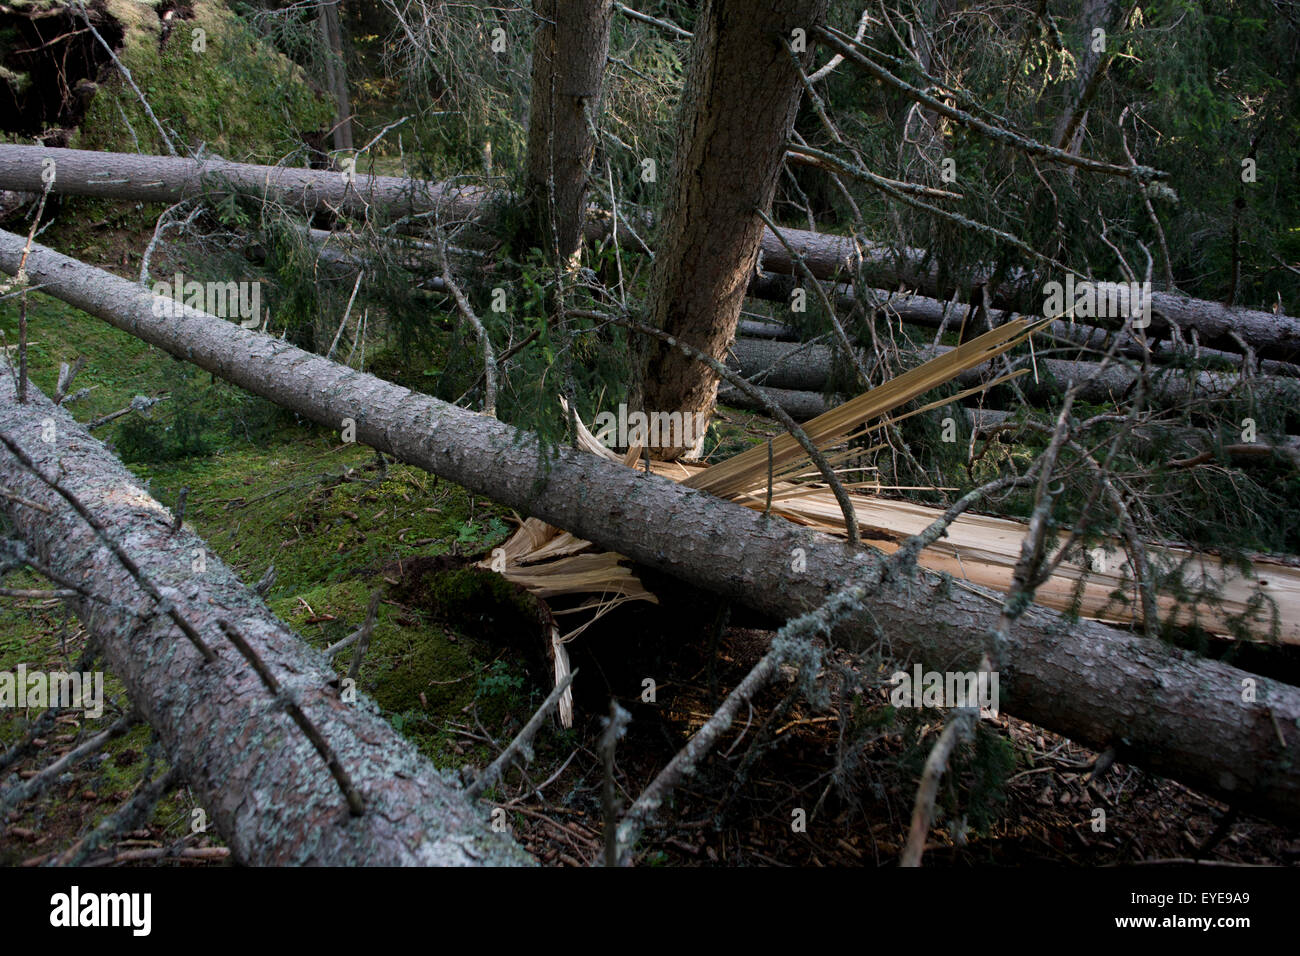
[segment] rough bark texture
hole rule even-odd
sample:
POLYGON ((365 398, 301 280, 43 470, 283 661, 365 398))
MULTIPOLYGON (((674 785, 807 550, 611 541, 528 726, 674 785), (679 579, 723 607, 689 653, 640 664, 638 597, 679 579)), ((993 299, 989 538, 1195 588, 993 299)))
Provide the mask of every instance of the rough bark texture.
MULTIPOLYGON (((343 418, 354 418, 360 441, 599 545, 771 615, 786 618, 813 609, 853 581, 863 586, 834 637, 854 647, 887 640, 893 654, 927 663, 937 670, 975 670, 987 637, 999 624, 1003 597, 928 572, 888 571, 880 556, 654 476, 564 446, 543 460, 534 435, 375 378, 193 309, 162 319, 151 312, 154 299, 139 286, 37 245, 27 263, 28 274, 49 293, 216 375, 320 423, 339 428, 343 418)), ((1002 709, 1098 749, 1113 744, 1121 757, 1250 810, 1291 823, 1300 822, 1300 689, 1089 621, 1074 621, 1032 605, 1011 626, 999 672, 1002 709), (1243 701, 1243 681, 1255 686, 1254 700, 1243 701)), ((25 239, 0 231, 0 270, 15 272, 25 239)))
POLYGON ((754 384, 771 388, 801 390, 821 390, 830 376, 835 354, 829 346, 810 344, 788 343, 764 339, 737 338, 728 351, 727 366, 748 378, 754 378, 754 384))
MULTIPOLYGON (((807 421, 824 413, 829 407, 821 392, 773 387, 758 386, 758 390, 767 400, 780 407, 797 422, 807 421)), ((766 406, 734 387, 724 383, 719 387, 718 402, 737 408, 759 411, 765 411, 766 406)))
POLYGON ((1052 144, 1058 148, 1077 152, 1077 144, 1086 125, 1086 114, 1109 64, 1115 44, 1110 34, 1112 30, 1124 25, 1116 22, 1121 11, 1120 0, 1086 0, 1080 20, 1083 37, 1083 45, 1077 58, 1077 73, 1069 101, 1054 130, 1052 144), (1106 31, 1104 51, 1095 50, 1092 33, 1096 27, 1106 31))
POLYGON ((326 49, 327 82, 336 105, 336 118, 333 133, 334 149, 341 151, 353 149, 352 118, 347 83, 346 64, 344 58, 338 0, 326 0, 320 4, 319 20, 322 36, 326 49))
POLYGON ((54 160, 55 178, 52 193, 168 203, 214 191, 248 193, 304 214, 329 207, 357 215, 369 214, 389 218, 440 209, 450 216, 472 215, 486 194, 484 190, 387 176, 373 176, 357 173, 351 182, 339 171, 265 166, 210 160, 33 147, 0 145, 0 183, 14 183, 6 188, 38 193, 43 190, 42 172, 45 160, 54 160))
POLYGON ((527 193, 541 228, 542 249, 558 252, 559 261, 567 261, 578 249, 586 219, 587 178, 597 145, 596 136, 613 9, 611 0, 535 0, 534 10, 539 19, 532 53, 531 94, 527 164, 527 193))
POLYGON ((110 606, 79 598, 69 602, 99 644, 109 668, 125 683, 134 706, 156 732, 238 861, 252 865, 482 865, 527 863, 530 858, 506 839, 490 832, 487 807, 476 804, 392 729, 368 697, 344 704, 328 659, 293 634, 193 533, 172 530, 173 518, 96 439, 28 383, 28 405, 17 405, 11 374, 0 374, 0 428, 48 475, 62 474, 61 484, 83 503, 219 656, 208 665, 166 614, 139 625, 132 615, 152 611, 153 602, 68 503, 0 447, 0 483, 52 511, 47 515, 3 497, 0 502, 25 542, 44 564, 116 603, 110 606), (353 817, 326 763, 216 625, 222 617, 232 623, 323 735, 366 802, 364 815, 353 817), (42 441, 43 422, 53 420, 55 441, 42 441), (192 570, 197 554, 205 554, 205 569, 192 570))
MULTIPOLYGON (((1113 332, 1080 319, 1075 321, 1057 320, 1048 323, 1038 334, 1040 338, 1103 352, 1107 350, 1114 335, 1120 334, 1118 354, 1138 358, 1149 348, 1153 362, 1162 363, 1188 357, 1205 364, 1239 368, 1244 364, 1244 356, 1238 352, 1207 348, 1202 341, 1196 348, 1149 334, 1144 344, 1133 334, 1113 332)), ((891 293, 880 288, 870 291, 878 303, 887 303, 887 307, 877 310, 877 315, 936 329, 946 320, 947 330, 971 329, 974 322, 980 332, 986 330, 985 319, 965 304, 941 301, 924 295, 891 293)), ((803 284, 793 276, 762 273, 751 282, 748 294, 753 297, 776 302, 789 302, 793 289, 803 284)), ((742 319, 738 326, 739 335, 795 341, 799 338, 797 330, 776 322, 762 322, 742 319)), ((848 311, 858 306, 853 285, 835 283, 826 290, 838 308, 848 311)), ((1257 360, 1257 371, 1272 375, 1300 377, 1300 365, 1269 359, 1257 360)), ((1019 318, 1035 320, 1034 316, 997 312, 997 323, 1019 318)))
MULTIPOLYGON (((1229 306, 1154 290, 1151 295, 1152 322, 1146 333, 1153 337, 1168 337, 1175 325, 1185 336, 1195 329, 1202 346, 1229 352, 1242 352, 1233 332, 1247 342, 1260 357, 1288 361, 1300 360, 1300 319, 1291 316, 1229 306)), ((953 284, 941 281, 937 268, 921 269, 921 250, 904 250, 899 255, 878 244, 860 244, 852 238, 790 230, 781 230, 817 278, 849 278, 860 265, 867 279, 873 286, 896 289, 901 287, 946 299, 953 294, 953 284)), ((774 272, 798 275, 798 266, 774 234, 767 232, 763 238, 761 268, 774 272)), ((1011 305, 1015 297, 1015 289, 992 289, 992 299, 1000 307, 1011 305)), ((1107 297, 1116 283, 1097 283, 1099 294, 1107 297)), ((1097 325, 1119 327, 1122 322, 1091 319, 1097 325)), ((978 285, 985 280, 978 273, 971 284, 978 285)))
MULTIPOLYGON (((801 80, 786 46, 796 28, 808 35, 825 15, 827 0, 709 0, 698 17, 680 115, 669 202, 655 261, 649 309, 649 323, 720 361, 732 339, 749 280, 755 269, 765 226, 757 213, 769 210, 802 90, 801 80)), ((711 415, 716 399, 718 376, 664 342, 647 346, 641 381, 641 406, 648 411, 711 415)), ((650 450, 657 457, 673 459, 692 449, 667 447, 650 450)), ((807 67, 811 54, 801 55, 807 67)))
MULTIPOLYGON (((347 189, 339 172, 160 157, 0 144, 0 189, 40 193, 42 160, 51 157, 60 163, 53 193, 160 202, 201 194, 205 188, 236 188, 273 199, 306 213, 328 205, 356 214, 368 211, 393 216, 427 212, 438 206, 447 216, 472 216, 488 194, 482 189, 389 177, 357 175, 353 187, 347 189)), ((1292 362, 1300 359, 1300 319, 1288 315, 1226 306, 1220 303, 1155 291, 1152 296, 1153 321, 1148 336, 1168 338, 1173 322, 1185 336, 1195 329, 1201 346, 1240 355, 1234 332, 1250 344, 1260 358, 1292 362)), ((860 264, 871 284, 886 288, 904 287, 946 297, 954 290, 940 281, 936 270, 919 268, 924 252, 913 248, 894 253, 886 245, 858 242, 854 238, 785 228, 781 232, 818 278, 848 278, 860 264)), ((763 227, 759 261, 761 268, 775 273, 800 274, 796 263, 777 236, 763 227)), ((588 236, 597 238, 607 233, 608 223, 588 222, 588 236)), ((995 291, 994 299, 1000 306, 1007 301, 995 291)))
MULTIPOLYGON (((1190 404, 1244 396, 1247 386, 1259 402, 1283 409, 1300 409, 1300 380, 1263 375, 1246 380, 1234 373, 1157 368, 1152 376, 1146 400, 1157 407, 1182 407, 1190 404)), ((729 350, 729 365, 747 378, 757 377, 757 384, 780 389, 815 391, 825 388, 832 371, 834 356, 831 347, 751 339, 737 339, 729 350)), ((1100 363, 1074 361, 1024 355, 1010 359, 1011 368, 1028 368, 1036 374, 1018 379, 1018 385, 1030 399, 1044 398, 1063 391, 1070 383, 1082 382, 1079 399, 1093 404, 1126 402, 1134 397, 1140 375, 1121 363, 1113 363, 1103 369, 1100 363)), ((956 380, 966 388, 1005 373, 1006 367, 998 362, 964 372, 956 380)), ((931 346, 911 353, 911 364, 918 364, 952 350, 950 346, 931 346)), ((1293 418, 1291 424, 1300 426, 1300 418, 1293 418)))

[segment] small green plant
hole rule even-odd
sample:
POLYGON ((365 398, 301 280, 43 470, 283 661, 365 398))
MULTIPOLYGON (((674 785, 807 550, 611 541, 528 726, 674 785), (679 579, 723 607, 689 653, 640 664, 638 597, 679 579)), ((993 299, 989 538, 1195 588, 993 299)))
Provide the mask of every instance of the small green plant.
POLYGON ((498 539, 506 534, 508 530, 505 524, 499 517, 493 516, 486 521, 477 523, 472 518, 456 525, 457 538, 456 543, 460 545, 483 544, 498 539))
POLYGON ((478 680, 476 695, 481 699, 502 701, 509 704, 522 695, 525 685, 525 677, 512 672, 510 665, 505 660, 497 660, 488 668, 488 672, 478 680))

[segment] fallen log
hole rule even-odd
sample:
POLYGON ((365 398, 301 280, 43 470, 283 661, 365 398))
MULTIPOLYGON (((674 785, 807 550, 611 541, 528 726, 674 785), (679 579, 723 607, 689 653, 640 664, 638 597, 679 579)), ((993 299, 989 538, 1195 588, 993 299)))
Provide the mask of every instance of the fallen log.
MULTIPOLYGON (((1145 399, 1157 407, 1180 408, 1200 402, 1242 397, 1248 386, 1257 402, 1278 408, 1300 410, 1300 380, 1274 376, 1258 376, 1248 379, 1233 373, 1159 368, 1154 370, 1145 399)), ((729 364, 741 374, 765 386, 813 392, 826 387, 835 357, 830 346, 790 344, 768 340, 738 339, 731 345, 729 364)), ((1030 399, 1042 399, 1064 390, 1071 383, 1082 383, 1078 398, 1093 404, 1122 403, 1134 396, 1141 373, 1117 362, 1104 367, 1097 363, 1024 355, 1010 360, 1012 368, 1031 367, 1037 374, 1016 381, 1030 399)), ((1002 366, 984 367, 963 373, 956 380, 965 387, 973 386, 1002 373, 1002 366)), ((952 350, 950 346, 926 346, 909 354, 913 365, 952 350)))
MULTIPOLYGON (((1159 443, 1160 438, 1172 438, 1181 445, 1181 452, 1190 458, 1208 456, 1207 461, 1217 459, 1216 449, 1223 445, 1222 452, 1236 464, 1267 460, 1275 453, 1295 467, 1300 467, 1300 436, 1290 435, 1253 443, 1222 442, 1209 430, 1186 427, 1173 429, 1165 425, 1135 428, 1135 437, 1139 443, 1136 449, 1149 454, 1159 443)), ((757 386, 765 398, 781 407, 797 421, 804 422, 828 411, 831 406, 821 392, 757 386)), ((963 413, 969 426, 984 434, 1013 417, 1011 412, 987 408, 964 408, 963 413)), ((724 383, 719 390, 719 402, 730 407, 762 412, 765 407, 739 390, 724 383)), ((1181 464, 1191 463, 1184 459, 1181 464)))
MULTIPOLYGON (((1148 542, 1143 549, 1155 573, 1180 577, 1182 582, 1154 589, 1162 621, 1195 625, 1219 637, 1236 637, 1230 621, 1241 618, 1256 601, 1274 601, 1278 616, 1277 641, 1300 647, 1300 569, 1272 558, 1258 557, 1253 561, 1254 578, 1243 576, 1235 564, 1226 564, 1213 556, 1148 542), (1174 592, 1191 591, 1213 581, 1216 600, 1199 604, 1177 600, 1174 592)), ((1034 595, 1036 603, 1116 625, 1141 621, 1141 599, 1131 561, 1119 539, 1101 539, 1084 556, 1064 557, 1034 595)), ((1019 520, 967 512, 950 522, 943 535, 916 556, 919 566, 951 575, 955 579, 1007 593, 1014 585, 1014 575, 1028 527, 1019 520)), ((872 494, 867 479, 851 497, 861 539, 889 555, 942 517, 943 509, 908 501, 895 500, 872 494)), ((764 485, 736 499, 746 505, 842 537, 845 518, 833 496, 820 484, 795 484, 779 478, 773 481, 771 504, 767 504, 764 485)), ((707 475, 708 469, 686 463, 656 463, 655 472, 680 480, 707 475)))
MULTIPOLYGON (((340 172, 169 157, 0 144, 0 190, 40 193, 44 160, 55 162, 54 193, 169 203, 202 194, 207 188, 248 191, 304 213, 332 207, 358 215, 380 208, 388 218, 432 212, 436 207, 451 217, 472 216, 488 197, 487 189, 357 173, 350 184, 340 172)), ((930 295, 946 295, 953 291, 939 281, 937 270, 918 266, 925 259, 921 250, 895 251, 882 244, 858 242, 854 238, 794 229, 781 229, 785 242, 764 227, 759 261, 761 270, 798 276, 802 272, 784 243, 788 243, 818 279, 853 278, 859 264, 874 287, 915 289, 930 295)), ((1153 291, 1151 337, 1168 337, 1173 324, 1185 333, 1196 330, 1202 346, 1240 354, 1239 336, 1251 345, 1261 357, 1293 362, 1300 354, 1300 319, 1285 315, 1224 306, 1219 303, 1153 291)), ((588 236, 608 234, 608 222, 589 221, 588 236)), ((624 210, 622 217, 647 221, 645 216, 624 210)), ((640 244, 630 230, 620 240, 640 244)), ((993 299, 1005 306, 1008 298, 996 292, 993 299)), ((1116 283, 1098 283, 1103 294, 1116 283)))
POLYGON ((99 645, 110 670, 124 682, 136 710, 148 721, 238 861, 250 865, 495 865, 529 863, 527 855, 489 827, 487 814, 395 732, 370 701, 345 702, 329 660, 294 634, 192 532, 174 527, 174 516, 140 487, 133 475, 62 408, 55 406, 29 382, 27 405, 18 404, 8 368, 0 376, 0 430, 43 473, 76 497, 217 656, 209 664, 78 513, 6 448, 0 447, 0 482, 13 493, 0 501, 22 540, 41 562, 100 601, 78 594, 67 601, 99 645), (228 620, 323 738, 364 803, 363 813, 353 816, 326 762, 218 625, 228 620))
POLYGON ((385 219, 438 211, 451 218, 475 214, 488 194, 483 188, 353 172, 235 163, 217 157, 203 159, 8 145, 0 145, 0 183, 11 182, 15 190, 39 193, 46 187, 42 176, 53 175, 52 193, 163 203, 173 203, 209 193, 249 193, 304 215, 329 209, 364 216, 373 209, 381 210, 385 219))
MULTIPOLYGON (((45 291, 168 352, 330 428, 352 419, 357 440, 598 545, 782 619, 816 608, 848 582, 861 582, 862 596, 834 632, 835 639, 862 649, 887 638, 893 656, 914 659, 940 670, 976 670, 987 635, 1000 625, 1003 596, 930 572, 891 567, 880 556, 680 485, 565 446, 542 451, 534 435, 307 353, 281 341, 186 307, 170 318, 153 315, 154 297, 135 284, 35 245, 26 271, 45 291)), ((1100 750, 1113 745, 1120 760, 1139 764, 1245 809, 1291 823, 1300 822, 1300 689, 1097 623, 1030 606, 1009 628, 1000 679, 1002 709, 1100 750)), ((0 268, 15 273, 25 239, 0 231, 0 268)))
POLYGON ((729 348, 725 365, 761 386, 794 390, 819 391, 825 387, 836 359, 835 352, 828 346, 816 344, 793 344, 765 339, 736 338, 729 348))
MULTIPOLYGON (((1248 343, 1260 357, 1295 362, 1300 356, 1300 317, 1235 307, 1161 291, 1151 291, 1151 322, 1147 332, 1152 337, 1167 338, 1177 329, 1185 336, 1195 331, 1202 346, 1227 352, 1242 352, 1238 337, 1248 343)), ((918 265, 924 258, 919 250, 910 250, 902 256, 880 244, 860 244, 850 238, 782 229, 782 233, 816 278, 846 280, 854 276, 859 266, 871 286, 893 289, 904 288, 944 299, 955 291, 951 283, 941 282, 937 268, 922 269, 918 265)), ((801 275, 798 265, 776 236, 769 232, 764 234, 760 269, 790 275, 801 275)), ((1018 297, 1011 288, 989 291, 995 305, 1011 308, 1018 297)), ((1107 298, 1126 286, 1120 283, 1099 281, 1094 283, 1100 298, 1107 298)), ((1094 318, 1089 321, 1101 327, 1119 328, 1124 321, 1094 318)), ((968 285, 975 288, 987 281, 978 279, 968 285)))
MULTIPOLYGON (((798 422, 810 420, 827 411, 830 406, 821 392, 771 387, 759 385, 757 389, 765 398, 778 406, 798 422)), ((749 410, 762 411, 766 407, 732 385, 724 383, 719 386, 718 402, 732 407, 749 410)))
MULTIPOLYGON (((1213 367, 1240 368, 1247 358, 1239 351, 1224 351, 1157 337, 1152 328, 1144 341, 1131 334, 1099 327, 1086 320, 1057 320, 1046 324, 1038 334, 1043 340, 1103 353, 1109 349, 1113 338, 1118 335, 1117 355, 1138 359, 1149 353, 1153 362, 1165 364, 1182 360, 1213 367)), ((944 327, 948 332, 971 331, 968 306, 913 293, 891 293, 882 289, 871 289, 870 300, 881 304, 875 315, 933 329, 944 327)), ((802 285, 795 277, 768 273, 755 276, 748 289, 748 295, 763 300, 788 303, 794 289, 802 285)), ((801 337, 796 329, 776 319, 765 321, 742 320, 737 333, 746 337, 796 341, 801 337)), ((845 283, 830 283, 826 291, 837 307, 849 312, 858 305, 853 286, 845 283)), ((1300 378, 1300 366, 1291 362, 1256 358, 1257 371, 1265 374, 1300 378)), ((999 322, 1025 317, 1015 313, 997 316, 999 322)), ((984 331, 982 321, 977 331, 984 331)))

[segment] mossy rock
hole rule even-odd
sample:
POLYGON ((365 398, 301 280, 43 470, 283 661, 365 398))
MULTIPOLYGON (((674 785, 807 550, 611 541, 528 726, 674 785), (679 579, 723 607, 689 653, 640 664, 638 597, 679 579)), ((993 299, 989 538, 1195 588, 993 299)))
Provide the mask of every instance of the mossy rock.
MULTIPOLYGON (((259 38, 245 22, 216 0, 197 0, 186 9, 164 0, 106 0, 107 13, 123 28, 124 36, 119 56, 162 124, 177 133, 177 148, 206 144, 206 149, 233 160, 274 163, 303 148, 305 138, 330 125, 333 108, 324 95, 312 89, 303 70, 259 38)), ((135 92, 116 69, 109 66, 70 145, 77 148, 166 154, 166 148, 135 92)))

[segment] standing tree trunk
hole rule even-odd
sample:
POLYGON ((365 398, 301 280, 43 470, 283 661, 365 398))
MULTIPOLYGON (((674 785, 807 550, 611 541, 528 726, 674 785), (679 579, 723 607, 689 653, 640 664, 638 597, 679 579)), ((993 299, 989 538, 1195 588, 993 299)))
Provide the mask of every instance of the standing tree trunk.
POLYGON ((1083 35, 1083 47, 1078 63, 1078 72, 1069 104, 1055 126, 1052 144, 1058 148, 1077 153, 1085 130, 1087 112, 1110 62, 1113 49, 1112 29, 1122 28, 1124 24, 1115 20, 1121 12, 1121 0, 1086 0, 1081 20, 1083 35), (1093 38, 1096 28, 1105 31, 1101 37, 1093 38), (1103 49, 1097 49, 1103 43, 1103 49))
POLYGON ((329 90, 335 101, 337 114, 333 134, 334 149, 340 151, 353 149, 352 120, 347 84, 346 64, 343 55, 342 33, 338 8, 339 0, 324 0, 320 7, 319 21, 326 50, 325 60, 329 90))
POLYGON ((588 173, 598 144, 596 134, 613 11, 612 0, 536 0, 534 5, 539 21, 534 40, 531 80, 532 85, 527 164, 527 192, 544 248, 560 262, 570 261, 578 249, 586 219, 585 199, 588 173))
MULTIPOLYGON (((734 333, 748 285, 757 263, 764 226, 757 212, 769 209, 802 91, 802 82, 786 46, 797 36, 809 36, 826 12, 828 0, 708 0, 698 19, 679 123, 671 193, 655 262, 649 311, 651 324, 716 359, 722 359, 734 333)), ((716 404, 717 375, 675 349, 657 341, 646 348, 641 371, 641 403, 645 410, 708 417, 716 404)), ((697 450, 680 446, 651 449, 654 456, 669 460, 697 450)))

